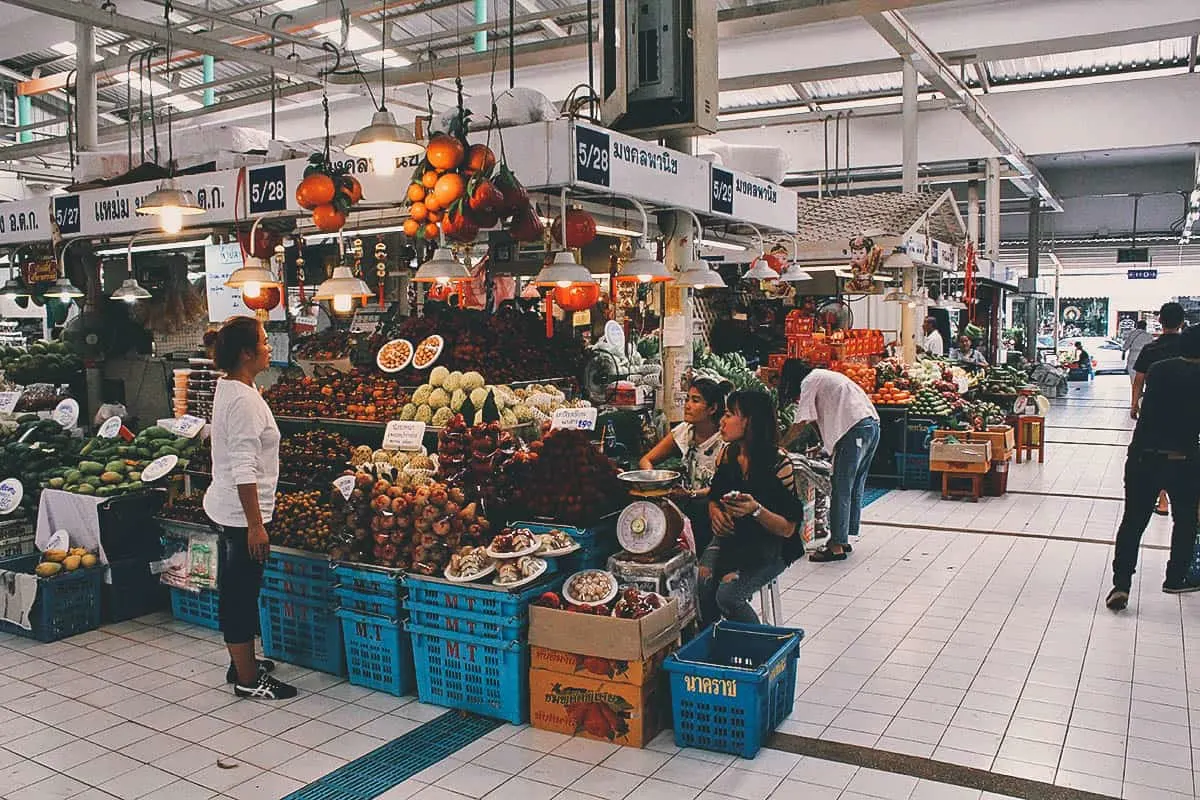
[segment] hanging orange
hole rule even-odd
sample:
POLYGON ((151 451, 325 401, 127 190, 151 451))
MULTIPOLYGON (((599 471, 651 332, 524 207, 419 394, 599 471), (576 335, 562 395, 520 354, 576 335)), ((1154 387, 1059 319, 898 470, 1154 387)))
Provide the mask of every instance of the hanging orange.
POLYGON ((410 202, 414 203, 423 201, 426 195, 426 190, 420 183, 412 183, 408 189, 407 196, 410 202))
POLYGON ((444 207, 435 192, 431 192, 426 195, 425 201, 426 208, 430 211, 441 211, 444 207))
POLYGON ((462 163, 465 153, 465 148, 462 142, 455 137, 445 134, 438 134, 431 139, 426 151, 426 158, 431 165, 437 169, 444 171, 454 169, 462 163))
POLYGON ((303 179, 296 189, 296 200, 301 207, 311 211, 319 206, 331 203, 335 197, 336 189, 333 179, 323 173, 313 173, 303 179))
POLYGON ((439 228, 437 224, 429 223, 424 226, 424 238, 428 240, 434 240, 439 238, 439 228))
POLYGON ((410 217, 418 222, 423 222, 426 220, 428 213, 428 207, 422 202, 414 202, 410 209, 410 217))
POLYGON ((439 178, 439 173, 435 170, 432 169, 425 171, 421 177, 421 183, 424 188, 431 189, 435 186, 439 178))
POLYGON ((442 212, 434 210, 429 210, 427 214, 427 220, 428 222, 436 224, 441 222, 443 217, 442 212))
POLYGON ((345 195, 352 205, 359 203, 363 197, 362 187, 359 181, 354 177, 350 175, 344 175, 339 178, 340 184, 340 191, 345 195))
POLYGON ((460 174, 448 171, 439 178, 433 190, 434 195, 440 205, 445 208, 461 197, 465 190, 465 182, 460 174))
POLYGON ((496 159, 493 151, 484 144, 474 144, 467 149, 465 160, 464 169, 467 175, 473 175, 480 172, 487 174, 496 165, 496 159))
POLYGON ((419 232, 421 225, 417 220, 411 218, 404 221, 403 226, 403 231, 405 235, 411 238, 415 237, 419 232))
POLYGON ((315 226, 322 232, 331 233, 341 230, 347 219, 346 215, 330 204, 324 204, 316 207, 312 213, 312 220, 315 226))

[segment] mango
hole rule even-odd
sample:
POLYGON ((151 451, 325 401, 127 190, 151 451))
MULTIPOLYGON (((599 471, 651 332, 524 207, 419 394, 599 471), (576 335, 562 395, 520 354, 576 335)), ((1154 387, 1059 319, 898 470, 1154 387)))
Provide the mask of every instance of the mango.
POLYGON ((69 556, 68 551, 60 550, 48 550, 43 553, 44 560, 51 562, 61 562, 69 556))
POLYGON ((98 559, 96 555, 88 553, 81 557, 81 566, 85 568, 92 568, 98 565, 98 559))
POLYGON ((78 493, 84 495, 96 495, 96 488, 94 485, 87 483, 82 483, 78 488, 78 493))
POLYGON ((35 574, 40 577, 50 577, 58 573, 62 568, 61 564, 55 562, 47 561, 38 564, 35 568, 35 574))
POLYGON ((72 555, 66 558, 62 563, 62 565, 68 572, 77 570, 81 566, 82 560, 80 556, 72 555))
POLYGON ((121 482, 125 479, 121 473, 112 471, 106 471, 100 475, 101 482, 105 484, 116 484, 121 482))
POLYGON ((86 475, 100 475, 105 471, 104 464, 93 461, 82 461, 78 466, 79 470, 86 475))

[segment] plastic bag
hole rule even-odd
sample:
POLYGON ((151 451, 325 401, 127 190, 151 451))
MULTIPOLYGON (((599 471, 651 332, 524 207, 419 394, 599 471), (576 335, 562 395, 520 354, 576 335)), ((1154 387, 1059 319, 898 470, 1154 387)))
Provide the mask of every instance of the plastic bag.
MULTIPOLYGON (((559 114, 557 109, 546 96, 536 90, 519 87, 515 87, 497 94, 495 103, 497 115, 495 122, 491 118, 491 102, 488 96, 475 96, 467 98, 463 106, 472 112, 472 129, 479 131, 494 127, 505 128, 539 122, 552 121, 558 118, 559 114)), ((450 120, 457 112, 456 108, 450 107, 438 117, 439 130, 447 130, 450 120)))

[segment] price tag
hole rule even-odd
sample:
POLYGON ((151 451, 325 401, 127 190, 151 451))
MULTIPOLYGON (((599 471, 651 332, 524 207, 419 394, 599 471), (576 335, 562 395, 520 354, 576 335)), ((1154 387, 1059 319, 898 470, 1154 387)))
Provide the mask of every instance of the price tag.
POLYGON ((604 131, 577 125, 575 129, 576 139, 576 176, 578 181, 606 187, 611 185, 611 137, 604 131))
POLYGON ((190 415, 185 415, 175 420, 173 433, 178 436, 191 439, 201 432, 207 423, 205 419, 190 415))
POLYGON ((115 438, 119 435, 122 425, 122 418, 114 416, 106 420, 100 427, 97 434, 99 438, 110 439, 115 438))
POLYGON ((267 212, 285 210, 287 206, 286 178, 285 165, 280 164, 250 169, 248 178, 249 210, 250 215, 256 215, 267 212))
POLYGON ((16 510, 19 506, 23 497, 23 485, 17 478, 10 478, 0 481, 0 515, 6 515, 11 513, 16 510))
POLYGON ((77 424, 80 410, 78 402, 70 397, 60 402, 51 414, 51 418, 61 426, 66 429, 73 428, 77 424))
POLYGON ((588 431, 595 430, 598 414, 597 409, 593 407, 584 407, 582 408, 561 408, 553 412, 551 423, 551 429, 581 430, 588 431))
POLYGON ((426 423, 418 421, 408 421, 394 420, 387 423, 381 449, 390 450, 416 451, 421 449, 426 428, 426 423))
POLYGON ((732 172, 713 166, 711 170, 711 212, 729 215, 733 215, 733 194, 734 182, 732 172))
POLYGON ((55 221, 61 235, 77 234, 81 230, 80 195, 66 195, 53 198, 53 205, 55 221))
POLYGON ((0 413, 11 413, 13 412, 23 393, 18 391, 8 391, 6 392, 0 392, 0 413))
POLYGON ((335 479, 332 483, 336 490, 342 495, 345 500, 349 500, 356 485, 356 477, 353 475, 345 475, 335 479))
POLYGON ((167 455, 154 460, 142 471, 141 477, 142 483, 148 483, 153 482, 165 476, 177 466, 179 460, 177 455, 167 455))

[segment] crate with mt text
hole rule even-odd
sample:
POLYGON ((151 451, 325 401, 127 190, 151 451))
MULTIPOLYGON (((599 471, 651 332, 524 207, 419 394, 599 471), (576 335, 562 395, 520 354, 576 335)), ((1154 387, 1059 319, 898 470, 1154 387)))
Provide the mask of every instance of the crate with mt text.
POLYGON ((351 684, 386 692, 398 696, 410 694, 415 687, 415 678, 410 634, 405 629, 403 621, 397 618, 353 611, 343 606, 338 608, 337 615, 341 621, 348 677, 351 684))
POLYGON ((524 641, 502 641, 418 626, 410 621, 405 626, 411 637, 418 697, 422 702, 502 720, 519 725, 527 721, 529 682, 529 644, 524 641))
POLYGON ((172 615, 176 620, 215 630, 220 630, 219 611, 219 592, 215 589, 202 589, 198 591, 172 586, 170 588, 172 615))
POLYGON ((327 601, 332 598, 335 578, 330 559, 324 555, 273 545, 263 571, 263 587, 284 595, 308 599, 312 601, 327 601))
POLYGON ((345 654, 342 636, 343 631, 332 600, 319 600, 278 592, 264 586, 259 592, 259 615, 263 654, 269 658, 339 676, 345 676, 345 654))

